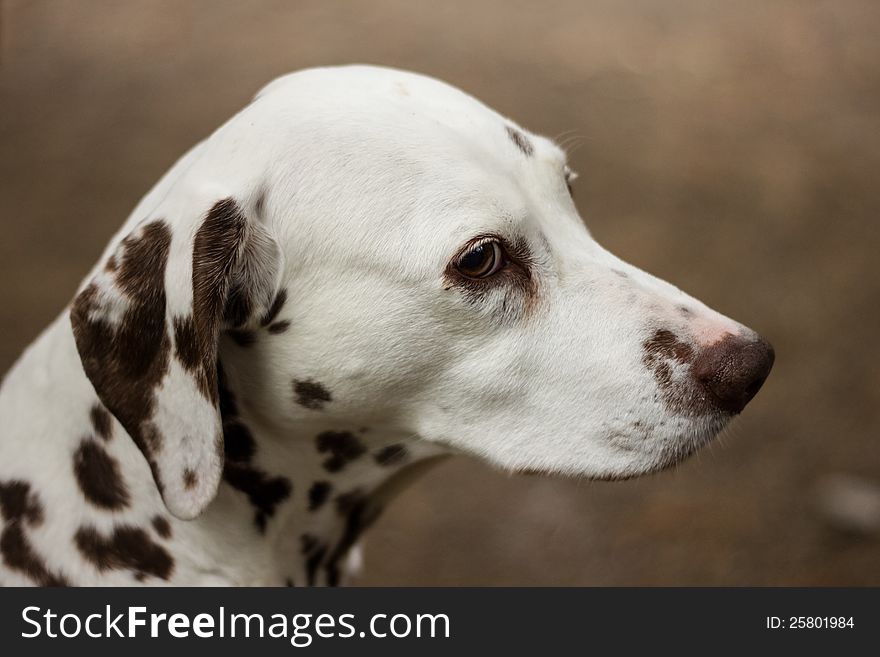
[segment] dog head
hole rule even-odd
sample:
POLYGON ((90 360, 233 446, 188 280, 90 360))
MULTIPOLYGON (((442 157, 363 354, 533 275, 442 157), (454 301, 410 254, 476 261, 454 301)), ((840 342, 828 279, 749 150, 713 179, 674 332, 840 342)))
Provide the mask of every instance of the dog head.
POLYGON ((550 141, 529 133, 456 89, 429 78, 380 68, 346 67, 305 71, 274 81, 247 107, 177 165, 144 200, 79 293, 71 313, 78 348, 94 388, 146 454, 169 508, 180 517, 193 517, 210 501, 222 469, 215 362, 219 351, 247 384, 242 397, 277 434, 303 424, 382 423, 510 469, 601 478, 622 478, 650 472, 680 461, 714 436, 757 392, 770 370, 774 351, 760 336, 664 282, 616 258, 592 240, 569 195, 572 178, 563 152, 550 141))

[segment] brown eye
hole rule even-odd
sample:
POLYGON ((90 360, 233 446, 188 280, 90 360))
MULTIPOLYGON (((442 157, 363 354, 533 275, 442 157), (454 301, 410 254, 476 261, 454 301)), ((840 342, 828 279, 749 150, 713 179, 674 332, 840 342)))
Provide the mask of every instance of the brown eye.
POLYGON ((459 258, 456 266, 459 272, 469 278, 485 278, 497 272, 504 264, 503 252, 499 243, 494 240, 488 240, 477 244, 459 258))

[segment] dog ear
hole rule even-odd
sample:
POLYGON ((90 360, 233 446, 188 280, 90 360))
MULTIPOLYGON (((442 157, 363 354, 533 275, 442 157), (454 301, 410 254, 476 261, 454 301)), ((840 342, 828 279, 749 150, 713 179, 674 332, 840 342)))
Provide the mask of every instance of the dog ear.
POLYGON ((75 298, 70 311, 75 342, 85 371, 102 403, 114 414, 145 456, 165 505, 177 518, 190 519, 201 513, 215 495, 222 474, 224 454, 217 384, 218 337, 222 328, 243 325, 270 305, 277 283, 280 260, 278 246, 259 221, 249 219, 237 201, 229 197, 186 213, 166 211, 161 218, 143 221, 120 241, 75 298))

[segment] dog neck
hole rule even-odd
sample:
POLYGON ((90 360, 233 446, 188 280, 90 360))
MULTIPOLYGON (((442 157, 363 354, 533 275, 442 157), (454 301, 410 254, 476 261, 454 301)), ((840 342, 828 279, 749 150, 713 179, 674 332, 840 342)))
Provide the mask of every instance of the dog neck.
POLYGON ((224 480, 212 511, 221 507, 226 514, 233 508, 240 521, 250 525, 264 543, 267 561, 264 578, 291 585, 337 585, 357 568, 358 554, 352 550, 364 530, 374 522, 391 498, 428 467, 444 456, 447 451, 386 426, 368 426, 323 418, 298 423, 296 427, 279 428, 260 415, 258 405, 249 399, 243 383, 221 365, 218 369, 218 385, 225 444, 224 480))

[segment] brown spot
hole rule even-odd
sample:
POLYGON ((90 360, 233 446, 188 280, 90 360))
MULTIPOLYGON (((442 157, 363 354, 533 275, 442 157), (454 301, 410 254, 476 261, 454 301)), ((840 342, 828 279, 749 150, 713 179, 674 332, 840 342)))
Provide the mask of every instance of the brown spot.
POLYGON ((510 126, 505 126, 507 134, 511 140, 524 155, 528 156, 532 156, 534 152, 533 146, 529 139, 520 131, 510 126))
POLYGON ((189 468, 185 468, 183 472, 183 481, 185 490, 190 490, 196 487, 198 483, 198 474, 193 470, 189 468))
POLYGON ((110 413, 99 404, 96 404, 91 407, 90 416, 92 425, 96 434, 107 442, 112 438, 112 418, 110 413))
POLYGON ((301 552, 306 558, 306 566, 307 582, 308 586, 314 586, 317 582, 317 572, 327 552, 327 545, 311 534, 303 534, 301 537, 301 552))
POLYGON ((306 408, 313 410, 319 410, 323 408, 326 403, 332 401, 332 394, 321 384, 312 380, 305 381, 294 381, 293 386, 296 397, 296 402, 306 408))
POLYGON ((223 313, 223 320, 228 326, 235 327, 240 327, 247 323, 251 315, 253 302, 245 289, 237 286, 231 290, 225 302, 223 313))
POLYGON ((73 457, 73 469, 80 488, 86 499, 94 505, 107 510, 121 510, 129 505, 129 493, 121 475, 119 465, 97 441, 87 438, 82 440, 73 457))
POLYGON ((696 357, 695 350, 688 344, 679 339, 674 333, 665 329, 657 329, 650 339, 643 342, 643 363, 653 373, 663 401, 672 412, 689 417, 704 415, 712 411, 712 407, 706 395, 700 393, 689 375, 686 380, 673 381, 673 369, 677 366, 688 366, 689 372, 696 357))
POLYGON ((329 452, 330 456, 323 462, 323 467, 330 472, 337 472, 343 469, 347 463, 360 457, 367 450, 357 437, 349 432, 340 432, 329 431, 320 433, 316 438, 316 445, 319 452, 324 453, 329 452))
POLYGON ((162 516, 157 515, 153 517, 151 522, 154 529, 159 536, 165 539, 171 538, 172 531, 171 526, 168 520, 162 516))
POLYGON ((224 479, 230 486, 246 494, 250 502, 255 508, 255 523, 261 532, 265 531, 268 520, 273 516, 279 504, 292 494, 292 483, 285 477, 274 477, 250 464, 256 450, 256 443, 250 431, 238 416, 238 410, 234 394, 229 387, 222 365, 218 362, 218 386, 220 411, 223 423, 225 456, 224 479))
POLYGON ((229 387, 222 365, 218 361, 218 382, 219 404, 224 436, 223 442, 225 459, 236 462, 247 463, 251 460, 256 450, 256 443, 250 431, 238 416, 238 410, 235 397, 229 387))
POLYGON ((154 221, 145 225, 139 233, 130 235, 120 245, 121 261, 117 270, 116 283, 129 302, 117 325, 110 324, 103 312, 107 300, 93 282, 75 298, 71 310, 71 320, 74 336, 84 369, 104 406, 114 414, 147 458, 159 486, 162 482, 152 457, 162 439, 149 421, 153 414, 155 403, 154 393, 168 368, 169 342, 165 327, 165 311, 166 303, 164 280, 171 239, 170 228, 162 221, 154 221))
POLYGON ((273 323, 277 317, 287 300, 287 291, 283 288, 276 296, 267 312, 264 314, 260 320, 260 326, 265 327, 273 323))
POLYGON ((11 570, 20 572, 40 586, 69 586, 68 582, 63 575, 50 571, 43 560, 28 540, 25 530, 26 526, 37 527, 43 522, 43 509, 37 495, 31 491, 29 483, 14 480, 0 483, 0 508, 4 522, 4 527, 0 537, 0 554, 5 565, 11 570))
POLYGON ((378 451, 374 456, 376 462, 381 465, 388 466, 396 464, 403 460, 407 456, 407 451, 405 446, 401 444, 393 444, 385 447, 378 451))
POLYGON ((108 272, 115 272, 118 268, 118 263, 116 259, 115 255, 111 255, 107 261, 104 269, 108 272))
POLYGON ((316 511, 326 502, 332 490, 332 485, 326 481, 315 481, 308 492, 309 503, 308 507, 310 511, 316 511))
POLYGON ((106 537, 92 527, 80 527, 74 537, 74 541, 81 555, 100 571, 129 569, 140 580, 147 576, 152 576, 164 580, 169 580, 175 563, 167 551, 153 540, 143 529, 125 525, 114 527, 113 533, 106 537))
POLYGON ((194 332, 199 346, 201 370, 195 379, 208 400, 217 403, 216 376, 216 348, 221 316, 234 328, 246 322, 250 314, 251 303, 245 290, 237 286, 230 289, 234 269, 237 265, 245 242, 247 219, 234 199, 228 198, 216 203, 210 210, 196 233, 194 241, 192 270, 194 332))
POLYGON ((239 347, 249 347, 257 342, 257 334, 253 331, 245 329, 230 329, 225 332, 239 347))
POLYGON ((202 349, 196 332, 195 323, 192 317, 176 317, 173 319, 175 350, 175 354, 185 369, 191 372, 195 370, 200 366, 202 349))
POLYGON ((376 504, 372 504, 367 496, 362 493, 358 488, 348 493, 338 496, 336 500, 337 511, 346 518, 343 533, 339 541, 326 560, 327 582, 329 586, 336 586, 339 582, 339 562, 349 551, 364 531, 377 519, 381 512, 381 507, 376 504))
POLYGON ((279 334, 287 331, 291 324, 290 320, 284 320, 282 321, 274 322, 268 326, 268 331, 273 334, 279 334))
POLYGON ((224 467, 224 480, 232 487, 246 494, 250 502, 255 508, 255 523, 260 531, 264 533, 268 521, 274 514, 279 504, 290 496, 292 492, 292 485, 288 478, 277 476, 271 476, 251 465, 243 463, 227 462, 224 467))

